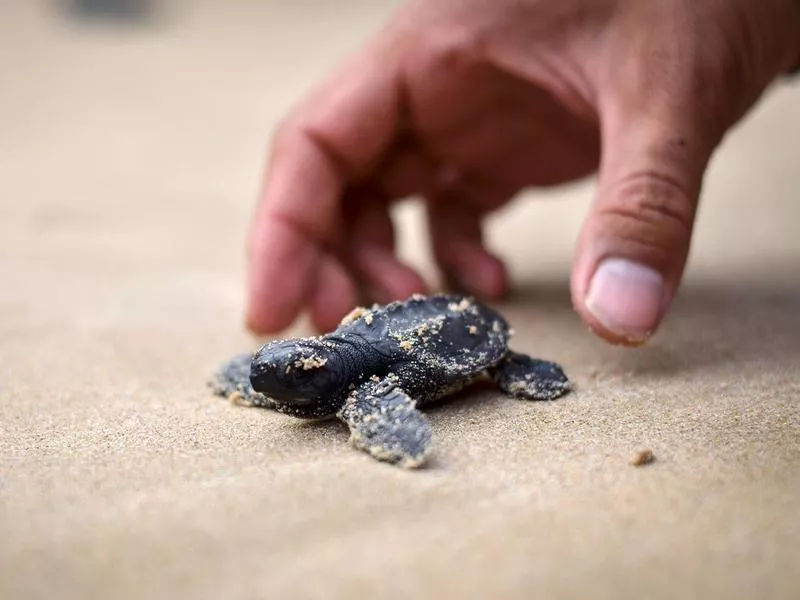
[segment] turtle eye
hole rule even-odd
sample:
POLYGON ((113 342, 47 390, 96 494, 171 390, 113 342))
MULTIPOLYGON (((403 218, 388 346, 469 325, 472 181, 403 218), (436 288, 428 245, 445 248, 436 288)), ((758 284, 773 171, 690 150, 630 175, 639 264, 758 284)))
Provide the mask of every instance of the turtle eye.
POLYGON ((312 386, 314 382, 319 375, 318 371, 309 371, 290 364, 290 368, 286 372, 286 377, 290 386, 299 391, 307 391, 308 388, 312 386))
POLYGON ((339 389, 341 382, 341 374, 335 356, 322 357, 318 354, 310 354, 312 355, 294 359, 285 366, 285 375, 288 380, 286 384, 305 396, 324 397, 333 394, 339 389))

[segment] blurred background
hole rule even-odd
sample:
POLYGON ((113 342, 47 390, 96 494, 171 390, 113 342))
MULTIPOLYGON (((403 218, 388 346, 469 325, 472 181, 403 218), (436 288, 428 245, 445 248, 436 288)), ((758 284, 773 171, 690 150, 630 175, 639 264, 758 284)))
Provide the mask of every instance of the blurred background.
MULTIPOLYGON (((99 250, 120 269, 137 268, 125 263, 126 256, 142 268, 168 269, 175 259, 230 273, 231 290, 241 290, 241 259, 246 224, 254 203, 271 131, 279 117, 347 53, 357 48, 400 4, 391 0, 293 1, 287 0, 179 1, 169 0, 4 0, 0 5, 0 206, 3 256, 26 254, 71 263, 67 247, 99 250), (199 237, 208 243, 186 245, 199 237)), ((751 277, 800 253, 800 237, 792 234, 800 212, 793 187, 800 158, 800 146, 791 142, 800 131, 797 103, 800 91, 783 86, 732 136, 709 174, 689 276, 714 277, 720 256, 751 277)), ((489 239, 509 260, 516 279, 565 278, 572 246, 591 187, 587 184, 530 194, 543 202, 521 202, 494 220, 489 239), (519 236, 538 240, 531 253, 510 252, 508 240, 519 236)), ((416 264, 428 264, 420 227, 403 228, 403 250, 416 264)), ((38 273, 30 263, 23 273, 5 273, 5 280, 20 283, 38 273)), ((404 223, 414 223, 414 207, 400 211, 404 223)), ((61 265, 70 271, 79 269, 74 263, 61 265)), ((4 259, 2 269, 15 269, 4 259)))
MULTIPOLYGON (((169 269, 178 263, 227 274, 227 292, 207 288, 206 293, 242 294, 242 264, 246 227, 254 204, 272 130, 280 116, 347 53, 357 48, 399 6, 398 0, 271 0, 195 1, 155 0, 6 0, 0 3, 0 211, 3 257, 29 255, 23 274, 3 259, 4 279, 21 285, 38 274, 37 259, 59 262, 78 279, 84 275, 71 252, 97 250, 112 269, 169 269)), ((795 200, 800 145, 792 142, 800 132, 799 89, 782 83, 728 140, 708 176, 688 277, 720 278, 719 259, 728 263, 730 277, 758 278, 800 254, 800 237, 794 234, 800 208, 795 200)), ((516 281, 566 280, 573 244, 586 203, 591 200, 591 182, 554 190, 534 191, 492 220, 489 240, 509 261, 516 281), (511 251, 514 238, 537 240, 528 252, 511 251)), ((412 206, 400 209, 403 253, 430 274, 424 232, 412 206)))

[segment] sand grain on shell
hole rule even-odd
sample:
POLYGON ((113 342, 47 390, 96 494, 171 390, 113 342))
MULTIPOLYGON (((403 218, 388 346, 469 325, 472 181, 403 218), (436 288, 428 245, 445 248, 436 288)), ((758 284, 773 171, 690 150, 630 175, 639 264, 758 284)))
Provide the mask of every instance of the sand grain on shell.
POLYGON ((318 369, 326 365, 329 359, 315 356, 312 356, 299 359, 295 361, 295 367, 300 368, 304 370, 313 370, 318 369))

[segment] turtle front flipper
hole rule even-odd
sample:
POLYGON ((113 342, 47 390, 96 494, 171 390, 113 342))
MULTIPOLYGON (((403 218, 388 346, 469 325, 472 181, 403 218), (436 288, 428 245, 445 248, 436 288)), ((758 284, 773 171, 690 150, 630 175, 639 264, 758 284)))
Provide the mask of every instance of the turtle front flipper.
POLYGON ((349 426, 351 433, 350 441, 354 446, 371 454, 374 458, 406 468, 414 468, 420 466, 426 459, 431 447, 432 433, 430 426, 424 415, 415 408, 415 403, 403 390, 398 387, 395 379, 390 376, 381 380, 369 380, 356 389, 349 395, 337 416, 349 426))
POLYGON ((267 397, 253 389, 250 379, 252 353, 243 353, 234 357, 222 366, 208 383, 214 393, 219 396, 227 399, 234 403, 258 407, 273 408, 273 402, 267 397))
POLYGON ((509 351, 503 359, 490 373, 495 382, 502 391, 517 398, 528 400, 553 400, 562 396, 572 389, 572 385, 560 366, 552 362, 536 359, 526 355, 509 351))

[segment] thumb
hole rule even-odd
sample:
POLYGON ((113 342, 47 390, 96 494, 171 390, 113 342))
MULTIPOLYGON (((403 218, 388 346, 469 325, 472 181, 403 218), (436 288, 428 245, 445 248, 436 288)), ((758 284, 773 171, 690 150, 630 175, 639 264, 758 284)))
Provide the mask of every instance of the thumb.
POLYGON ((571 282, 573 304, 583 319, 597 334, 611 342, 627 345, 637 345, 646 341, 658 327, 677 289, 686 263, 703 175, 714 143, 700 132, 704 128, 686 118, 688 113, 669 109, 662 104, 658 115, 650 108, 638 111, 617 105, 604 112, 602 126, 603 146, 596 199, 581 231, 571 282))

